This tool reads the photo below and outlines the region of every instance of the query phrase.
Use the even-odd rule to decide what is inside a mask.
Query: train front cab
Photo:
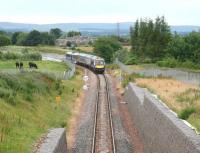
[[[94,70],[96,73],[100,73],[100,74],[104,73],[105,69],[105,64],[104,60],[100,59],[102,60],[95,60],[95,65]]]

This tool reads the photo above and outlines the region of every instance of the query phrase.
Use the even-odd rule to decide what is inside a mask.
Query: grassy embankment
[[[63,81],[59,81],[52,77],[37,71],[30,72],[18,73],[14,75],[9,74],[0,72],[0,139],[0,152],[5,153],[27,153],[31,152],[32,146],[37,139],[50,128],[57,127],[61,127],[68,126],[67,123],[75,101],[81,89],[82,85],[82,80],[79,69],[79,75],[77,75],[73,78],[69,80]],[[66,69],[66,66],[61,63],[50,62],[46,62],[38,61],[37,64],[42,68],[50,70],[61,70]],[[14,67],[13,61],[5,62],[0,62],[1,67],[6,69]],[[55,97],[59,95],[61,96],[61,101],[59,105],[55,101]]]
[[[168,107],[177,113],[180,118],[186,120],[192,125],[200,132],[200,86],[198,85],[193,85],[185,83],[182,82],[174,79],[169,78],[159,77],[154,78],[150,77],[149,78],[135,74],[129,75],[124,73],[122,74],[123,78],[122,85],[124,88],[128,83],[129,82],[135,82],[138,86],[149,89],[149,91],[157,95],[163,102],[167,104]],[[119,67],[115,66],[109,67],[113,69],[111,73],[115,75],[113,76],[119,77],[120,73]],[[137,66],[133,68],[141,69],[143,67]]]

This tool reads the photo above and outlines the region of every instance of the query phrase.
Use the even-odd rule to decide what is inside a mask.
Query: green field
[[[4,74],[0,73],[0,128],[0,153],[30,153],[33,145],[37,139],[49,129],[55,127],[63,127],[68,126],[68,120],[71,114],[72,108],[77,97],[81,89],[83,83],[81,76],[81,72],[76,76],[69,80],[61,81],[55,79],[48,75],[33,71],[34,72],[30,72],[20,73],[16,75]],[[61,96],[61,103],[59,104],[56,103],[55,98],[57,95]]]
[[[38,67],[38,71],[42,70],[57,71],[62,71],[62,72],[66,70],[67,70],[68,67],[66,63],[62,62],[61,63],[50,61],[34,61],[34,63],[36,63]],[[16,60],[9,60],[7,61],[0,61],[0,72],[3,69],[16,69],[15,64]],[[23,61],[24,67],[24,69],[29,69],[28,61]]]

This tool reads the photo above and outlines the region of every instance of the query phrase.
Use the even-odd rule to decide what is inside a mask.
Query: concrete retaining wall
[[[66,153],[67,151],[66,133],[66,132],[64,128],[58,128],[50,130],[44,143],[43,143],[38,151],[38,153]]]
[[[153,97],[151,93],[144,89],[138,87],[130,82],[125,92],[125,99],[128,104],[129,110],[132,116],[132,118],[139,131],[139,134],[144,144],[144,149],[146,153],[200,153],[200,135],[199,135],[181,120],[177,118],[177,116],[166,107],[157,99]]]

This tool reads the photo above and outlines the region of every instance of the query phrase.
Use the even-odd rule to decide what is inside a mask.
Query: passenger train
[[[77,64],[80,65],[84,66],[90,69],[96,73],[104,73],[105,69],[105,63],[104,59],[97,56],[92,55],[83,53],[71,52],[67,52],[66,55],[66,59],[72,61],[72,62]]]

